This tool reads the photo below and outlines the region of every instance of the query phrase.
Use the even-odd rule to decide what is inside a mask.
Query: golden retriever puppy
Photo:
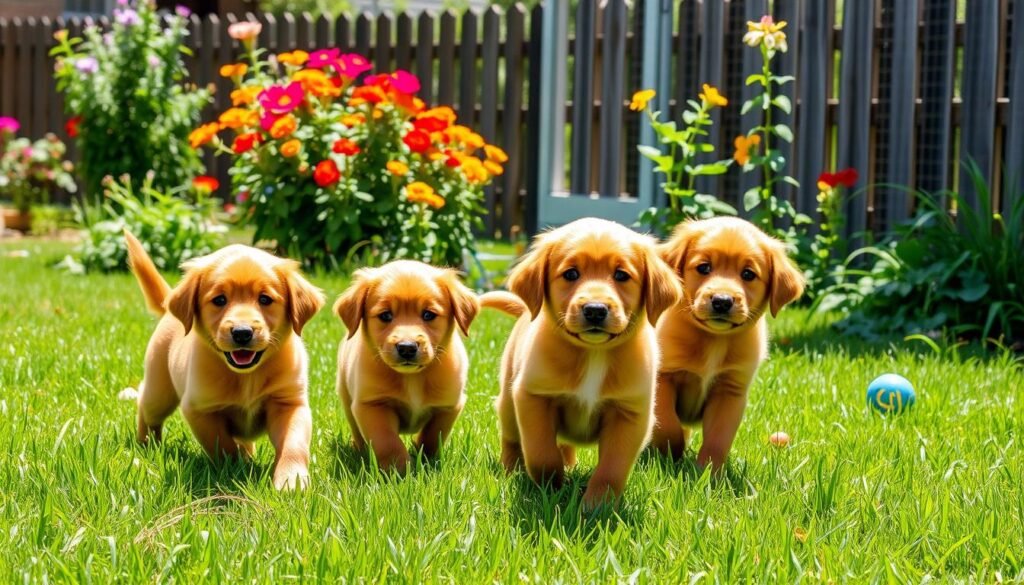
[[[660,314],[676,302],[680,294],[678,279],[656,255],[654,240],[609,221],[590,218],[576,221],[536,237],[531,250],[509,275],[508,286],[513,293],[487,293],[480,298],[483,306],[496,308],[519,317],[507,343],[501,365],[501,390],[496,404],[501,425],[503,466],[510,472],[523,463],[533,481],[561,484],[565,467],[575,464],[574,444],[598,443],[599,460],[583,499],[586,509],[619,499],[638,455],[650,439],[658,352],[654,326]]]
[[[764,316],[769,310],[774,317],[783,306],[798,298],[803,293],[804,277],[787,255],[783,243],[768,236],[752,224],[742,219],[724,217],[684,223],[677,228],[670,240],[659,247],[659,254],[682,278],[684,289],[683,299],[666,313],[657,325],[662,360],[659,368],[655,427],[651,444],[664,453],[681,458],[689,435],[682,425],[703,425],[703,440],[697,459],[699,465],[711,464],[716,472],[723,466],[739,427],[746,403],[748,389],[759,365],[768,354],[768,334]]]
[[[464,405],[469,358],[456,328],[465,336],[479,309],[477,296],[461,283],[455,270],[437,268],[417,261],[395,261],[378,268],[367,268],[356,271],[353,283],[336,302],[334,309],[346,326],[349,335],[339,346],[337,388],[351,429],[355,448],[361,450],[369,443],[380,468],[404,473],[411,457],[399,434],[418,433],[414,443],[428,457],[436,456]]]
[[[215,460],[221,455],[252,456],[254,438],[267,432],[276,452],[272,481],[275,488],[303,488],[309,483],[308,467],[312,420],[307,400],[307,355],[300,335],[304,325],[323,306],[324,295],[299,274],[299,264],[247,246],[233,245],[183,264],[184,278],[171,290],[137,239],[126,231],[130,265],[141,286],[149,310],[162,317],[147,346],[144,379],[138,397],[137,439],[141,442],[160,441],[164,421],[180,406],[184,418],[208,455]]]

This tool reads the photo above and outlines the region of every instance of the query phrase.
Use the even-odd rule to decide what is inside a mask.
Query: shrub
[[[115,13],[111,31],[105,33],[95,26],[86,27],[83,39],[69,37],[66,30],[55,33],[58,44],[50,53],[57,57],[56,76],[59,90],[66,95],[66,112],[72,116],[67,125],[69,135],[76,137],[81,155],[79,167],[86,195],[96,197],[101,193],[103,177],[127,174],[137,183],[150,171],[154,172],[153,186],[165,190],[182,186],[192,177],[202,173],[203,167],[198,154],[188,147],[187,137],[193,125],[198,122],[201,109],[210,101],[209,91],[186,88],[182,82],[186,74],[182,55],[186,50],[181,42],[187,33],[183,14],[164,16],[157,13],[151,0],[124,3]]]
[[[10,198],[17,209],[24,212],[29,210],[33,204],[46,204],[52,191],[56,186],[72,193],[78,188],[70,174],[73,165],[64,158],[66,147],[54,134],[49,133],[42,139],[33,142],[26,138],[15,138],[15,133],[19,127],[17,121],[12,118],[2,117],[0,121],[0,192]]]
[[[945,209],[943,195],[916,194],[920,212],[913,221],[899,228],[893,237],[879,245],[862,248],[854,252],[839,274],[839,282],[826,290],[815,306],[823,312],[837,308],[847,312],[847,317],[836,325],[842,330],[869,338],[890,334],[913,334],[945,329],[958,336],[1013,339],[1024,338],[1024,197],[1018,197],[1007,218],[992,211],[989,189],[975,164],[966,165],[981,205],[976,210],[958,193],[947,194],[957,208],[956,219]],[[865,259],[874,259],[866,269],[857,267]]]
[[[233,107],[192,133],[193,146],[211,143],[218,151],[234,158],[231,174],[242,218],[256,227],[255,238],[274,240],[280,251],[316,264],[335,264],[345,260],[364,243],[370,244],[363,261],[378,262],[394,258],[410,258],[446,265],[461,265],[464,251],[474,251],[473,227],[480,225],[482,189],[496,175],[500,174],[507,155],[465,126],[457,125],[455,113],[446,106],[428,109],[416,95],[420,86],[417,77],[405,71],[369,76],[361,83],[356,80],[371,67],[365,58],[333,49],[280,54],[268,63],[254,46],[257,23],[238,23],[233,33],[246,46],[246,62],[222,66],[221,73],[232,78],[237,88],[232,92]],[[219,135],[230,130],[231,138]]]
[[[198,189],[195,204],[184,198],[161,192],[154,187],[154,177],[149,173],[136,193],[128,176],[124,176],[118,181],[108,179],[105,183],[105,201],[101,204],[84,204],[77,208],[78,222],[86,228],[86,237],[77,250],[85,270],[106,272],[127,270],[127,251],[122,232],[126,228],[139,238],[159,269],[172,270],[188,259],[208,254],[222,245],[222,234],[209,222],[216,205],[203,188]]]
[[[834,172],[824,172],[820,174],[817,183],[819,191],[817,198],[818,204],[817,211],[820,218],[819,231],[811,238],[803,238],[797,256],[798,264],[803,270],[807,284],[805,297],[813,301],[822,291],[836,283],[837,268],[846,260],[848,243],[842,234],[845,226],[845,217],[842,212],[845,200],[844,191],[852,188],[857,183],[858,173],[853,167]]]

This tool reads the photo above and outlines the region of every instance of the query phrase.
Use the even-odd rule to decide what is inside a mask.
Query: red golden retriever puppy
[[[716,472],[723,466],[740,425],[747,399],[747,392],[759,365],[768,354],[768,335],[764,314],[770,311],[774,317],[783,306],[798,298],[803,293],[804,277],[787,255],[783,243],[768,236],[752,224],[742,219],[724,217],[684,223],[678,227],[669,241],[659,247],[660,256],[676,270],[685,285],[682,301],[664,314],[657,327],[662,356],[658,377],[656,420],[652,444],[663,452],[679,458],[685,450],[688,433],[682,425],[703,425],[703,440],[697,459],[699,465],[710,464]]]
[[[654,390],[659,356],[653,324],[663,312],[675,303],[680,293],[677,277],[656,255],[654,240],[613,222],[590,218],[579,220],[536,237],[531,250],[512,271],[507,284],[513,293],[489,293],[481,296],[482,305],[497,308],[518,317],[502,357],[501,390],[497,403],[502,435],[502,463],[509,472],[523,464],[533,481],[561,483],[565,467],[576,464],[573,444],[598,443],[600,458],[583,497],[586,509],[619,499],[636,459],[649,440],[653,421]]]
[[[141,442],[160,441],[164,421],[180,406],[183,416],[207,454],[215,460],[221,455],[252,456],[253,440],[266,431],[276,450],[272,484],[277,488],[304,488],[308,483],[309,447],[312,423],[307,398],[307,355],[300,335],[303,327],[325,302],[322,293],[299,274],[299,264],[247,246],[233,245],[183,264],[185,275],[173,290],[162,277],[138,240],[125,232],[130,264],[151,311],[162,317],[147,346],[144,377],[138,397],[137,439]]]
[[[403,433],[418,433],[414,443],[428,458],[436,455],[464,406],[468,364],[467,354],[458,330],[465,336],[479,309],[477,296],[461,283],[456,272],[413,261],[395,261],[380,267],[356,271],[354,282],[337,301],[334,308],[348,330],[348,336],[339,346],[337,387],[353,436],[354,446],[361,451],[368,442],[381,469],[404,473],[410,461],[409,453],[399,435]]]

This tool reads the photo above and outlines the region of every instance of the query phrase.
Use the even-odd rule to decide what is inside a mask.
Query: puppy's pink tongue
[[[249,365],[253,360],[256,354],[252,351],[246,350],[235,350],[230,353],[231,357],[235,364],[241,366]]]

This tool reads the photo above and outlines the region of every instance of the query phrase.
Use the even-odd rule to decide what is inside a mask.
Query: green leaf
[[[697,113],[688,110],[683,112],[682,117],[684,123],[689,124],[693,124],[697,119]]]
[[[787,175],[781,177],[781,180],[797,188],[800,188],[800,183],[794,178]]]
[[[762,104],[764,97],[763,95],[758,95],[751,99],[746,101],[743,105],[741,109],[741,115],[748,113],[751,109]]]
[[[783,95],[779,95],[772,100],[772,104],[787,114],[791,114],[792,105],[790,100],[787,96]]]
[[[743,200],[744,210],[749,212],[761,203],[761,199],[759,187],[753,187],[743,194]]]
[[[745,81],[745,85],[751,85],[755,83],[760,83],[758,84],[764,85],[766,80],[764,74],[756,73],[758,74],[753,74],[747,77]]]
[[[795,77],[787,75],[788,76],[773,76],[771,81],[779,85],[783,85],[795,81]]]
[[[658,149],[654,147],[647,145],[638,145],[637,148],[638,152],[644,156],[652,160],[663,155],[663,153]]]
[[[793,140],[793,134],[791,129],[787,125],[783,124],[775,124],[773,128],[774,133],[781,139],[792,144]]]
[[[690,174],[698,176],[705,176],[720,175],[726,173],[728,170],[728,165],[720,162],[704,164],[693,166]]]
[[[706,143],[702,143],[697,145],[699,151],[705,153],[709,153],[715,150],[714,145]]]

